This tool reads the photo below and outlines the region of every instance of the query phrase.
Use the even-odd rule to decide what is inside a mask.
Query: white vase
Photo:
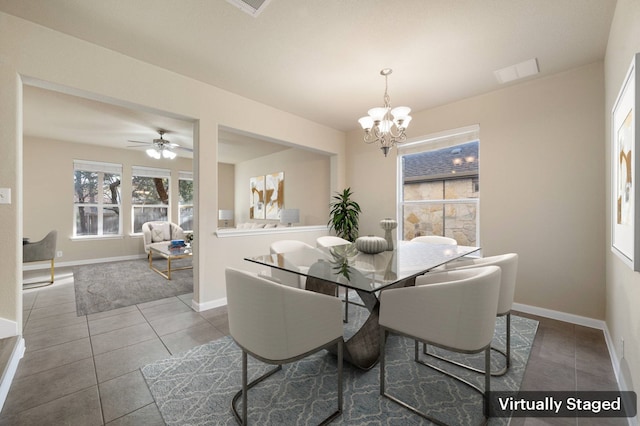
[[[380,221],[380,225],[383,230],[385,230],[385,239],[387,243],[387,251],[394,251],[394,246],[392,236],[392,230],[396,228],[398,224],[396,220],[389,218],[385,218]]]

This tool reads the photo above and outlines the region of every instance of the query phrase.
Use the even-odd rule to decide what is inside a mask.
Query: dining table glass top
[[[248,261],[302,275],[316,278],[337,284],[345,287],[370,293],[383,289],[401,281],[415,277],[463,256],[479,251],[480,247],[423,243],[419,242],[399,241],[394,250],[373,254],[360,253],[353,244],[349,244],[330,247],[307,248],[285,253],[271,254],[244,258]]]

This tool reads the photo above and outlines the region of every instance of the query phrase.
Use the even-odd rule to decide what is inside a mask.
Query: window
[[[170,171],[165,169],[159,169],[137,166],[132,167],[132,229],[133,233],[138,233],[142,232],[142,224],[151,221],[169,221],[169,197]]]
[[[193,174],[190,172],[184,172],[180,171],[178,185],[179,193],[179,201],[178,205],[179,209],[179,224],[182,229],[186,231],[190,231],[193,230]]]
[[[399,148],[400,173],[399,210],[401,217],[401,237],[406,240],[422,235],[438,235],[454,238],[461,245],[476,246],[478,242],[480,185],[479,164],[479,127],[474,126],[427,138],[423,141],[404,145]]]
[[[96,236],[104,236],[121,235],[122,222],[121,213],[121,185],[122,165],[118,164],[74,160],[74,220],[73,237]]]

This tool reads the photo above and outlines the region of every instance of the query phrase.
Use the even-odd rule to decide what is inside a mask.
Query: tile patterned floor
[[[24,292],[24,334],[27,350],[19,366],[0,417],[0,426],[14,425],[140,425],[151,426],[164,424],[139,369],[144,365],[229,334],[225,307],[197,313],[190,308],[191,294],[141,304],[106,312],[77,317],[75,311],[75,299],[71,273],[59,269],[56,285]],[[528,390],[617,389],[602,331],[523,314],[539,320],[540,324],[521,388]],[[580,419],[511,419],[514,426],[550,425],[626,425],[626,420]]]

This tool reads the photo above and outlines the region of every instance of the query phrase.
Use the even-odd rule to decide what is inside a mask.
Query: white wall
[[[611,111],[634,55],[640,51],[640,2],[633,0],[618,0],[614,17],[612,23],[605,61],[605,81],[606,103],[604,114],[606,121],[606,134],[604,146],[604,152],[606,175],[606,215],[605,227],[607,235],[604,251],[607,263],[606,274],[606,304],[606,320],[618,362],[619,379],[628,390],[638,390],[640,382],[640,274],[631,270],[610,250],[611,238],[610,225],[612,208],[611,175]],[[624,353],[622,349],[622,339],[624,339]]]
[[[32,83],[130,107],[142,107],[163,112],[195,123],[195,155],[194,168],[197,211],[194,227],[196,233],[195,278],[194,300],[201,303],[224,297],[224,264],[216,261],[217,256],[226,251],[224,239],[216,238],[218,203],[217,190],[218,173],[217,144],[218,126],[224,126],[332,154],[333,190],[344,185],[344,169],[345,137],[343,133],[160,68],[0,12],[0,120],[0,187],[12,188],[13,204],[0,206],[0,237],[4,242],[0,265],[0,317],[16,323],[20,329],[22,321],[21,281],[22,255],[22,133],[21,124],[22,80]]]
[[[603,63],[599,62],[567,72],[507,87],[497,91],[415,114],[409,128],[411,138],[476,124],[480,125],[480,244],[485,256],[516,251],[520,256],[515,302],[601,320],[605,318],[605,269],[603,251],[605,243],[605,212],[603,201],[605,194],[603,154],[604,118]],[[361,130],[348,133],[347,180],[363,210],[361,234],[383,234],[377,222],[384,217],[395,216],[396,190],[396,149],[386,159],[377,148],[361,141]]]

